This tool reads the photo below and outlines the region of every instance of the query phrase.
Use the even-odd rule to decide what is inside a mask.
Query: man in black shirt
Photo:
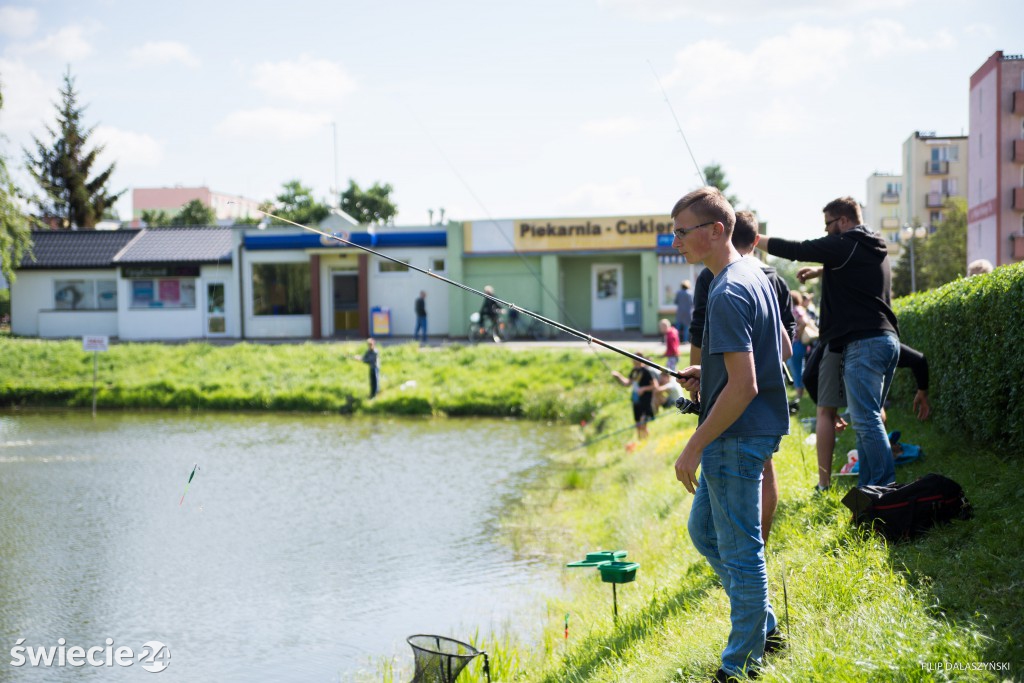
[[[843,384],[853,420],[860,463],[859,485],[887,485],[895,482],[895,471],[891,449],[881,417],[881,411],[899,357],[899,340],[897,320],[890,304],[891,276],[887,248],[883,238],[863,225],[859,203],[851,197],[842,197],[829,203],[823,208],[826,237],[800,242],[776,238],[762,238],[757,247],[773,255],[791,260],[822,263],[821,268],[802,268],[797,275],[802,280],[822,276],[822,296],[819,327],[819,343],[827,345],[826,353],[841,354],[843,363]],[[818,425],[822,426],[835,417],[819,408]]]
[[[416,322],[414,332],[414,339],[419,340],[423,344],[427,344],[427,314],[425,305],[426,291],[421,291],[419,296],[415,301],[414,310],[415,308]]]

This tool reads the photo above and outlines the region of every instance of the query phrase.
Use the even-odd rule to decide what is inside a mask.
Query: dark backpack
[[[852,488],[841,501],[853,512],[853,523],[860,525],[870,525],[890,541],[898,541],[913,538],[922,534],[936,524],[947,522],[955,518],[965,520],[972,516],[972,508],[959,484],[941,475],[928,474],[909,484],[894,484],[886,486],[868,486]]]

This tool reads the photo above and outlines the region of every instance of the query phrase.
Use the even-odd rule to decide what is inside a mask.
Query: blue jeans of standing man
[[[423,315],[424,316],[416,315],[416,322],[414,332],[414,339],[420,341],[425,344],[427,341],[427,316]],[[422,330],[422,336],[419,334]]]
[[[761,528],[761,480],[765,462],[778,448],[781,437],[719,437],[702,452],[699,484],[692,504],[688,527],[692,542],[716,572],[730,601],[731,628],[726,647],[722,654],[722,669],[730,675],[741,676],[748,670],[759,666],[763,655],[766,633],[777,627],[777,621],[768,598],[768,585]]]
[[[899,341],[894,335],[882,334],[878,336],[851,342],[844,347],[844,380],[849,408],[856,437],[859,467],[858,486],[875,485],[887,485],[895,482],[895,468],[891,447],[881,417],[881,411],[891,383],[899,357]]]

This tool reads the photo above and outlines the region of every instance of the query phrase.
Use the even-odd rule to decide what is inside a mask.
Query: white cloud
[[[130,58],[134,66],[143,66],[160,65],[172,63],[178,63],[191,68],[196,68],[200,66],[200,62],[187,45],[173,41],[151,41],[130,50]]]
[[[323,135],[324,127],[330,123],[330,118],[324,114],[268,107],[259,109],[238,111],[229,114],[217,125],[217,132],[223,135],[250,139],[254,145],[265,141],[290,142],[310,137],[314,135]]]
[[[905,27],[897,21],[879,19],[869,22],[864,30],[863,42],[867,47],[870,56],[876,58],[886,57],[893,54],[916,52],[922,52],[935,49],[946,49],[952,47],[956,42],[947,31],[939,31],[926,37],[914,38],[908,35]]]
[[[324,59],[315,59],[303,54],[297,61],[288,61],[273,63],[263,63],[253,67],[252,84],[265,93],[288,102],[303,103],[337,103],[356,89],[356,82],[341,65]]]
[[[20,61],[0,58],[0,76],[3,86],[4,106],[0,113],[0,130],[16,137],[23,137],[30,132],[42,137],[44,131],[44,126],[53,121],[55,111],[53,104],[58,94],[53,85],[44,81],[38,73]]]
[[[599,0],[599,4],[635,19],[649,21],[660,21],[684,18],[695,18],[717,23],[738,19],[751,19],[783,16],[798,17],[821,16],[847,16],[877,11],[883,9],[890,11],[912,4],[918,0],[778,0],[768,3],[757,0],[732,0],[727,3],[709,3],[702,0]]]
[[[622,207],[659,206],[658,200],[650,196],[643,180],[638,177],[624,177],[609,183],[589,183],[578,187],[558,199],[559,209],[566,215],[604,215],[630,212]]]
[[[694,102],[705,98],[716,100],[735,100],[737,93],[792,88],[816,81],[830,81],[836,77],[836,68],[845,65],[856,36],[850,31],[799,25],[791,28],[786,34],[767,38],[747,52],[735,49],[721,41],[711,40],[699,41],[676,53],[674,70],[664,79],[666,84],[685,84],[690,90]]]
[[[38,18],[38,14],[35,9],[6,6],[8,7],[0,7],[0,32],[15,38],[27,38],[35,31]]]
[[[37,41],[23,45],[13,45],[8,51],[16,55],[36,55],[54,58],[64,62],[73,62],[87,57],[93,53],[93,48],[85,36],[87,29],[81,26],[67,26]]]
[[[763,135],[774,135],[800,132],[807,129],[811,124],[798,101],[793,99],[774,98],[768,105],[758,108],[755,115],[751,116],[751,126],[756,133]]]
[[[164,155],[163,145],[154,138],[146,134],[123,130],[110,126],[100,125],[95,128],[94,133],[90,140],[104,147],[102,155],[104,168],[111,163],[116,163],[119,170],[141,167],[155,167],[163,161]]]
[[[635,133],[643,128],[641,121],[633,117],[619,117],[589,121],[582,124],[581,129],[585,134],[597,137],[617,136]]]

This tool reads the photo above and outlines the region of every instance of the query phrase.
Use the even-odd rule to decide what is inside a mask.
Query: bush
[[[993,273],[958,280],[939,288],[898,299],[895,306],[903,342],[926,354],[930,372],[929,398],[935,410],[935,418],[941,429],[957,431],[1003,452],[1020,453],[1024,448],[1024,309],[1024,263],[998,268]],[[898,373],[892,390],[896,400],[909,401],[914,391],[913,379],[906,373]]]

